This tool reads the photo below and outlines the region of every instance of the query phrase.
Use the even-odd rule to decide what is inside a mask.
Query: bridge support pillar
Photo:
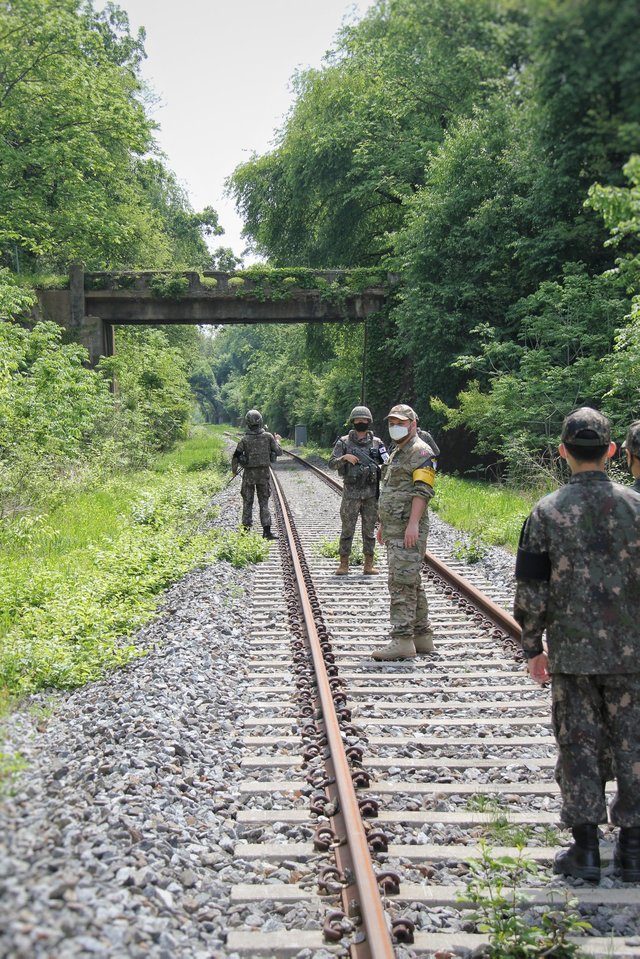
[[[87,316],[84,283],[84,266],[80,263],[72,263],[70,270],[70,326],[80,344],[88,350],[90,366],[96,366],[101,357],[113,355],[115,347],[113,325],[104,322],[99,316]]]

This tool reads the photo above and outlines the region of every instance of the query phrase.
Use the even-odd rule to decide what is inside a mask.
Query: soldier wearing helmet
[[[252,526],[252,520],[254,496],[257,492],[263,535],[265,539],[276,539],[271,530],[271,518],[268,502],[271,494],[269,466],[282,451],[278,443],[279,435],[275,436],[263,428],[262,416],[258,410],[252,409],[247,412],[245,419],[247,430],[237,446],[232,458],[232,470],[234,477],[238,473],[240,466],[244,469],[241,488],[241,494],[243,502],[242,525],[246,530]]]
[[[380,467],[388,458],[382,440],[373,434],[371,412],[366,406],[357,406],[351,411],[349,419],[352,429],[336,441],[329,463],[330,467],[337,470],[343,481],[343,491],[340,513],[342,524],[339,548],[340,562],[336,575],[346,575],[349,571],[349,561],[357,520],[361,517],[364,563],[364,573],[368,575],[378,574],[378,569],[374,567],[375,527],[377,516],[377,498]]]

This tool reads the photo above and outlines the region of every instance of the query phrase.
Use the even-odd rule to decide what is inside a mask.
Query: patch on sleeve
[[[419,468],[414,470],[412,474],[412,482],[421,482],[433,487],[435,479],[435,470],[432,465]],[[431,463],[430,459],[428,462]]]
[[[549,552],[536,552],[525,549],[522,544],[528,534],[528,517],[521,530],[515,565],[515,579],[531,579],[541,581],[549,581],[551,576],[551,564]]]

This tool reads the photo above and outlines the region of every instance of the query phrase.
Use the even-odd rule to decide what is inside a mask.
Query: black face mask
[[[369,427],[369,423],[354,423],[353,426],[354,430],[358,433],[363,433],[368,431]]]

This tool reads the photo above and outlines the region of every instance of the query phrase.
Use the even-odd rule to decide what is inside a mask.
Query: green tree
[[[117,355],[101,360],[100,367],[109,379],[114,378],[116,385],[116,399],[118,414],[122,421],[122,439],[128,436],[138,452],[138,459],[143,462],[153,452],[170,449],[177,439],[183,437],[191,416],[193,400],[188,381],[185,363],[180,350],[170,347],[167,335],[161,330],[136,327],[124,327],[119,330]]]
[[[17,270],[64,270],[72,259],[82,259],[89,268],[160,267],[176,261],[199,269],[209,260],[203,233],[220,233],[215,210],[193,212],[175,178],[157,157],[153,157],[155,125],[145,113],[145,93],[138,69],[144,55],[144,30],[132,37],[126,13],[110,2],[98,13],[90,0],[14,0],[0,4],[0,259]]]
[[[404,223],[404,201],[423,184],[428,160],[455,116],[467,115],[487,97],[491,79],[504,76],[513,63],[517,17],[507,5],[481,0],[378,0],[360,24],[343,30],[323,69],[304,71],[295,77],[296,102],[280,133],[274,150],[239,167],[228,182],[245,220],[245,231],[257,250],[282,265],[339,266],[369,266],[390,251],[389,237]]]

